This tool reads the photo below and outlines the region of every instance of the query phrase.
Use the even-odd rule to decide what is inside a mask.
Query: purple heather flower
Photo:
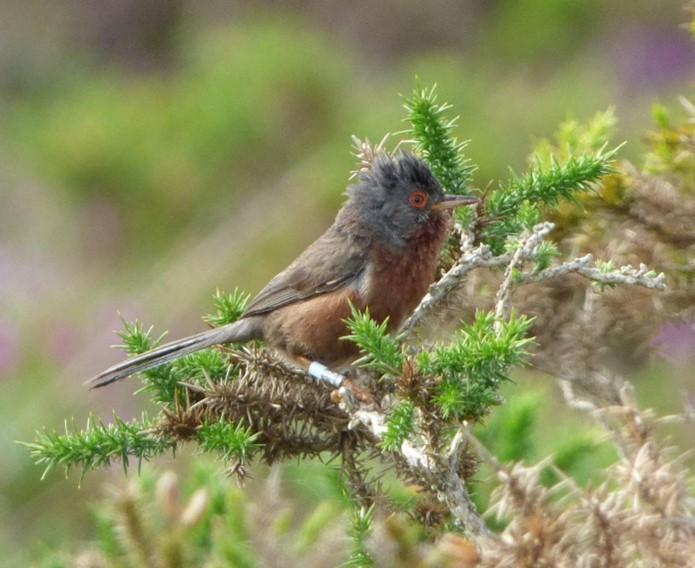
[[[618,70],[624,84],[633,89],[638,89],[650,85],[661,85],[676,82],[690,75],[695,69],[695,49],[691,40],[686,33],[679,33],[665,32],[636,27],[621,37],[615,38],[614,42],[613,51],[617,59]]]
[[[676,321],[665,324],[654,338],[652,344],[661,356],[669,360],[680,361],[695,360],[695,322],[690,322]]]

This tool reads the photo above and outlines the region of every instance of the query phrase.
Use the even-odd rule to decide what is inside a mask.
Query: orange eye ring
[[[421,191],[414,191],[409,194],[408,199],[408,204],[412,207],[419,209],[423,208],[427,205],[428,201],[428,195]]]

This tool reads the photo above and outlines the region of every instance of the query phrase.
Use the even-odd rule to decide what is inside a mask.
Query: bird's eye
[[[426,193],[419,191],[414,191],[409,194],[408,199],[408,204],[413,207],[418,209],[422,208],[426,206],[428,201],[428,197]]]

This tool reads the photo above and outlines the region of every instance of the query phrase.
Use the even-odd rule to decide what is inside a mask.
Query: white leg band
[[[308,372],[309,376],[320,382],[326,382],[337,388],[341,385],[345,377],[331,370],[320,362],[314,361],[309,365]]]

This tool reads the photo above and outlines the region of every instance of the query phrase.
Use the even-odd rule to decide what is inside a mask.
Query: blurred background
[[[122,480],[121,470],[67,479],[55,472],[40,482],[41,471],[14,440],[30,440],[38,427],[61,428],[65,417],[82,424],[90,411],[109,420],[113,410],[125,418],[141,412],[145,401],[132,396],[134,382],[124,381],[106,390],[88,391],[82,381],[121,358],[109,345],[117,343],[118,313],[168,329],[173,337],[198,331],[216,288],[256,291],[331,223],[352,167],[350,134],[379,140],[385,132],[403,129],[400,94],[410,93],[417,77],[424,86],[437,81],[440,95],[461,114],[459,136],[471,139],[469,155],[479,166],[477,184],[507,176],[507,167],[522,168],[534,141],[550,135],[568,116],[582,120],[613,105],[619,121],[618,140],[629,140],[620,156],[641,164],[643,135],[651,126],[650,109],[655,100],[672,107],[695,76],[695,45],[682,25],[689,18],[680,0],[490,0],[377,2],[166,0],[0,0],[0,421],[0,547],[7,565],[26,565],[62,542],[90,538],[89,508],[106,480]],[[667,363],[656,361],[635,374],[641,394],[664,412],[678,403],[658,385]],[[286,475],[300,499],[323,499],[319,482],[312,493],[299,481],[314,466],[291,466]],[[555,396],[551,386],[530,377],[519,379],[540,401]],[[554,415],[551,407],[539,418],[571,429],[578,419],[566,411]]]

